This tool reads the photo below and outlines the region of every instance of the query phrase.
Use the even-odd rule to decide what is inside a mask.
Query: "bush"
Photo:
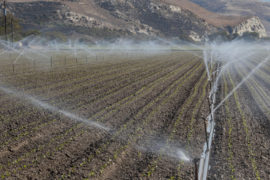
[[[18,19],[11,14],[7,14],[6,22],[7,26],[7,34],[11,34],[12,30],[11,25],[11,19],[13,19],[13,30],[15,34],[15,32],[19,32],[21,31],[21,27],[19,23],[19,19]],[[1,24],[0,29],[0,36],[4,36],[5,35],[5,31],[4,16],[2,16],[4,15],[0,16],[0,20]]]

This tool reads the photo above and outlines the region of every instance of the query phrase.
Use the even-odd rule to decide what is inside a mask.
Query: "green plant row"
[[[84,166],[86,163],[86,162],[91,160],[94,156],[92,153],[87,159],[83,159],[85,160],[79,164],[80,167]],[[102,150],[103,149],[107,147],[108,144],[109,146],[109,142],[107,142],[107,143],[100,147],[101,148],[96,149],[95,154],[99,154]],[[116,138],[120,135],[118,134],[125,129],[126,129],[127,125],[123,125],[121,129],[117,132],[115,133],[114,138]],[[72,169],[73,171],[75,167],[71,168],[70,174],[72,171]],[[62,175],[62,177],[66,177],[68,175]],[[98,120],[101,121],[101,119]],[[103,118],[104,120],[104,117]]]
[[[154,102],[147,104],[150,106],[155,105],[153,104],[158,104],[158,107],[155,108],[151,110],[151,111],[143,121],[140,125],[135,131],[134,135],[131,135],[128,139],[128,141],[126,145],[122,146],[113,153],[115,158],[111,159],[109,158],[99,169],[93,170],[89,173],[89,177],[92,178],[91,175],[96,175],[94,176],[100,175],[103,173],[105,168],[106,168],[113,163],[112,162],[116,160],[120,153],[122,153],[128,147],[133,143],[137,141],[141,138],[143,137],[144,131],[147,131],[148,135],[150,134],[150,135],[154,133],[154,131],[149,127],[148,129],[147,126],[148,126],[150,122],[149,122],[154,115],[155,113],[160,112],[160,111],[164,104],[165,104],[177,94],[178,90],[180,90],[186,82],[191,79],[202,66],[202,64],[190,73],[186,73],[186,74],[176,81],[176,90],[174,90],[172,94],[171,91],[173,89],[167,89],[164,93],[163,91],[162,95],[155,99]],[[148,110],[148,106],[143,109],[147,109],[146,111]],[[137,117],[133,118],[137,120]],[[162,99],[164,100],[162,102],[161,98]]]
[[[234,128],[233,128],[231,112],[229,106],[229,102],[227,101],[225,101],[225,112],[227,117],[228,131],[228,158],[227,158],[229,165],[229,167],[231,171],[231,178],[232,180],[236,180],[235,173],[235,168],[233,164],[234,157],[233,152],[232,131],[233,133]],[[227,82],[224,75],[223,74],[224,91],[224,93],[225,97],[228,93],[228,87]]]
[[[234,94],[234,98],[237,106],[237,108],[240,113],[244,129],[246,137],[246,141],[248,149],[249,157],[249,158],[251,162],[252,168],[257,180],[259,180],[261,179],[259,173],[258,168],[257,170],[256,160],[254,159],[254,155],[255,155],[252,149],[252,143],[250,141],[249,135],[249,131],[245,114],[244,113],[242,110],[241,103],[240,105],[239,97],[237,91],[236,91],[232,94]],[[235,85],[233,81],[230,73],[228,71],[228,75],[231,83],[234,89]]]
[[[135,93],[135,96],[131,95],[127,97],[118,103],[113,106],[106,107],[105,110],[107,109],[107,111],[110,110],[108,113],[103,116],[103,117],[108,118],[108,114],[113,113],[117,111],[122,107],[127,106],[135,100],[139,100],[139,99],[144,97],[145,94],[152,93],[153,89],[163,83],[164,83],[176,75],[180,72],[181,72],[186,68],[192,64],[188,63],[186,63],[188,64],[179,68],[178,67],[176,71],[173,71],[159,79],[150,83],[148,86],[144,86]],[[135,118],[132,118],[131,120],[121,126],[121,128],[115,134],[113,138],[118,138],[121,132],[122,132],[130,125],[134,122],[136,122],[135,119],[137,117],[139,117],[144,114],[142,113],[144,112],[154,105],[154,100],[153,100],[145,106],[144,105],[143,109],[138,112],[135,116]],[[80,167],[91,161],[94,156],[90,155],[87,159],[83,160],[84,161],[80,163]],[[109,144],[109,142],[108,142],[94,152],[97,154],[103,149],[104,151],[105,149]],[[199,67],[197,65],[185,73],[190,73],[190,72],[195,69]],[[103,115],[102,114],[102,112],[97,114],[97,116]],[[70,172],[74,171],[75,167],[74,166]],[[112,109],[114,108],[119,108],[117,109]],[[99,117],[95,117],[93,118],[97,118]],[[170,89],[172,86],[171,84]]]
[[[44,82],[46,82],[45,87],[50,88],[50,86],[54,87],[56,85],[62,86],[68,83],[70,84],[87,79],[89,79],[88,80],[92,78],[105,76],[109,74],[113,74],[126,67],[128,67],[134,65],[129,63],[125,62],[119,64],[107,67],[96,67],[93,71],[92,70],[90,76],[89,74],[89,70],[87,69],[83,70],[80,66],[80,71],[74,68],[70,70],[60,71],[61,72],[53,71],[46,72],[40,71],[40,72],[36,70],[30,73],[24,74],[19,74],[11,75],[11,77],[5,77],[6,80],[16,80],[16,83],[21,83],[16,86],[21,86],[26,85],[25,90],[32,89],[33,84],[31,83],[25,83],[25,81],[34,79],[37,77],[39,78],[42,84],[40,84],[40,89],[44,88]],[[87,67],[83,67],[85,68],[89,67],[88,65]],[[74,75],[75,72],[76,78]]]
[[[16,130],[15,128],[15,131],[17,131],[18,129],[20,130],[25,129],[25,128],[34,124],[36,124],[40,123],[40,121],[36,121],[27,125],[24,125],[21,127]],[[148,75],[145,77],[144,75],[142,78],[136,79],[136,82],[142,80],[144,78],[145,78],[149,77],[151,75],[153,75],[153,73],[149,75],[149,76]],[[22,118],[20,117],[25,117],[25,113],[22,112],[21,111],[19,116],[22,116],[17,118],[18,119]],[[8,122],[8,118],[6,117],[4,122],[3,120],[3,123],[7,123]],[[17,105],[16,107],[16,103],[15,106],[12,107],[17,110],[19,109]],[[103,99],[104,99],[108,96],[104,96]],[[8,134],[7,130],[5,133],[6,134]],[[23,108],[22,110],[24,111],[25,109]],[[10,109],[9,107],[9,111],[11,111]],[[14,130],[12,131],[13,133],[14,131]],[[157,71],[156,73],[158,73]]]
[[[25,153],[21,156],[18,158],[14,160],[12,160],[8,162],[4,165],[0,165],[0,172],[4,169],[6,170],[2,173],[1,174],[1,178],[4,179],[10,177],[15,171],[16,173],[16,168],[11,168],[12,165],[17,167],[21,164],[23,160],[27,158],[31,155],[40,151],[46,148],[51,144],[54,142],[56,142],[60,139],[64,137],[73,131],[73,130],[82,126],[82,124],[75,124],[75,125],[70,128],[69,128],[64,132],[61,134],[54,137],[50,139],[48,143],[44,144],[30,150],[26,153]]]
[[[260,84],[258,84],[256,80],[252,78],[251,78],[245,83],[249,86],[247,86],[252,94],[256,97],[255,100],[255,101],[259,102],[257,103],[264,113],[269,117],[270,115],[270,113],[268,105],[269,104],[265,103],[270,101],[270,98],[268,94]],[[257,70],[256,76],[258,76],[262,79],[268,84],[270,84],[270,79],[269,81],[270,76],[259,69],[260,70]],[[248,73],[248,68],[247,71],[239,71],[239,75],[243,77],[245,73]]]
[[[206,70],[201,77],[199,81],[196,83],[192,93],[185,101],[183,105],[181,107],[180,112],[175,121],[173,126],[173,130],[171,132],[169,137],[166,142],[167,145],[169,145],[175,134],[178,127],[179,121],[181,120],[182,116],[187,109],[188,111],[188,108],[191,104],[192,103],[194,98],[198,95],[199,91],[198,91],[204,79],[205,81],[206,79],[206,84],[207,86]],[[149,177],[153,174],[157,167],[158,162],[159,162],[162,157],[161,153],[160,153],[157,159],[156,159],[151,163],[149,165],[147,169],[148,169],[146,173],[143,175]],[[162,151],[162,152],[166,149],[164,149],[160,151]]]
[[[12,133],[20,131],[24,129],[25,129],[30,126],[40,124],[38,123],[42,122],[42,120],[38,120],[40,121],[37,121],[30,123],[26,125],[24,125],[18,128],[8,132],[7,131],[4,133],[2,134],[7,135],[12,132]],[[24,133],[17,135],[19,136],[14,137],[14,140],[16,140],[20,137],[22,137],[29,134],[30,130],[32,133],[34,132],[30,129],[29,131],[28,129],[28,132],[24,132]],[[49,121],[50,122],[44,122],[46,123],[39,125],[41,127],[39,128],[34,127],[36,126],[32,127],[36,129],[36,130],[40,129],[40,128],[45,126],[47,124],[53,123]],[[26,114],[21,112],[19,116],[21,116],[16,118],[19,119],[22,117],[25,117]],[[13,140],[11,138],[10,140],[5,142],[4,144],[6,145]],[[142,78],[136,80],[136,82],[141,80],[146,77],[142,77]],[[101,101],[107,97],[108,96],[104,96],[100,101]]]
[[[53,76],[52,80],[53,79],[64,79],[59,81],[61,82],[55,82],[55,81],[47,83],[44,86],[44,82],[48,82],[48,80],[44,80],[42,85],[38,88],[34,88],[34,87],[30,85],[33,85],[33,83],[26,83],[26,79],[32,79],[32,78],[25,76],[23,80],[21,76],[19,79],[14,78],[16,82],[23,82],[20,84],[16,85],[25,91],[30,94],[35,93],[33,94],[39,95],[41,94],[44,95],[44,92],[48,92],[52,93],[56,91],[65,87],[69,87],[70,94],[71,93],[72,93],[80,87],[81,87],[81,84],[86,83],[89,87],[89,84],[97,83],[101,80],[110,80],[113,78],[120,77],[118,73],[116,72],[122,72],[123,77],[126,74],[130,73],[130,68],[119,66],[119,69],[114,70],[113,68],[108,71],[103,71],[107,73],[100,73],[95,74],[94,72],[91,72],[91,74],[86,76],[81,76],[78,78],[76,77],[72,79],[68,78],[67,79],[63,78],[61,74],[57,74],[57,76]],[[141,71],[141,67],[144,63],[131,67],[136,70]],[[2,98],[0,102],[4,104],[3,99]],[[74,74],[74,72],[70,72],[70,74]],[[54,93],[54,97],[58,94]],[[28,90],[34,90],[34,92],[30,91]],[[153,64],[148,65],[151,67],[152,65]],[[120,69],[125,69],[125,71],[124,71]],[[41,91],[40,93],[36,92]],[[35,73],[34,76],[36,76]],[[156,65],[155,63],[154,66]],[[60,93],[62,92],[57,92]]]

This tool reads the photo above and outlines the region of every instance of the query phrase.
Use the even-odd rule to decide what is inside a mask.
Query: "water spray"
[[[0,90],[8,94],[20,99],[25,100],[29,102],[33,105],[51,112],[57,113],[77,122],[80,122],[85,124],[88,126],[98,129],[102,130],[110,134],[115,134],[117,130],[112,130],[114,129],[108,127],[103,124],[96,121],[90,120],[86,118],[83,118],[75,114],[59,108],[51,105],[38,99],[34,97],[10,88],[6,87],[5,86],[0,84]],[[191,159],[186,152],[180,148],[179,147],[168,144],[160,143],[155,143],[159,145],[154,146],[152,141],[151,144],[147,146],[142,144],[134,147],[136,149],[147,152],[151,152],[157,154],[161,154],[184,162],[189,163],[192,161]],[[117,136],[117,138],[123,140],[123,141],[127,141],[126,137]],[[162,151],[158,151],[155,149],[162,149]],[[158,146],[159,148],[156,147]]]
[[[146,141],[150,141],[150,145],[149,143],[141,143],[135,147],[137,149],[144,152],[148,152],[165,156],[169,157],[178,161],[181,161],[185,163],[192,163],[193,160],[184,149],[178,146],[171,144],[170,144],[167,142],[162,141],[158,141],[151,139],[147,139],[147,138],[143,140]]]
[[[251,49],[249,46],[239,50],[236,48],[232,48],[228,43],[223,46],[218,47],[211,46],[211,52],[212,56],[210,60],[211,61],[215,60],[218,64],[216,70],[212,75],[210,85],[212,81],[213,83],[208,99],[208,103],[210,107],[210,113],[207,117],[203,119],[208,121],[208,126],[206,130],[206,122],[205,125],[205,132],[206,136],[209,134],[208,138],[206,138],[206,142],[204,146],[203,152],[201,156],[199,170],[198,175],[198,179],[206,180],[209,168],[210,151],[214,135],[215,125],[214,115],[217,109],[222,106],[225,101],[247,80],[265,63],[270,59],[270,55],[267,57],[254,68],[252,70],[245,78],[241,80],[233,90],[215,107],[216,96],[218,88],[219,79],[228,68],[232,66],[235,62],[240,63],[245,63],[246,60],[251,57],[255,54],[254,49]],[[207,52],[203,51],[205,52],[204,58],[205,58],[204,62],[206,67],[206,72],[208,68],[208,61]],[[221,66],[221,62],[226,62],[225,65]],[[242,48],[238,43],[240,42],[232,42],[237,44]]]
[[[252,70],[245,78],[241,80],[241,82],[237,84],[233,90],[229,92],[229,94],[215,107],[214,112],[221,107],[226,100],[231,96],[232,96],[234,92],[238,89],[253,75],[262,65],[268,61],[269,61],[270,57],[270,55],[267,57],[254,68]]]
[[[60,109],[49,104],[41,101],[34,97],[9,88],[2,86],[0,86],[0,90],[6,93],[21,99],[23,100],[27,100],[32,104],[39,107],[52,112],[58,113],[73,120],[84,123],[95,128],[101,129],[107,131],[108,131],[111,129],[100,123],[77,116],[77,115],[64,110]]]

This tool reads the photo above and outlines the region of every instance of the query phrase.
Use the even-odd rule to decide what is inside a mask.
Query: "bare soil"
[[[107,57],[99,61],[95,59],[81,60],[77,63],[73,62],[64,63],[61,56],[52,68],[33,67],[33,64],[17,65],[14,73],[7,62],[2,68],[1,84],[33,96],[60,109],[66,110],[77,115],[103,124],[112,130],[104,131],[73,120],[55,112],[51,112],[34,105],[26,98],[22,99],[0,92],[0,174],[3,179],[154,179],[194,179],[194,168],[192,163],[183,162],[176,153],[168,153],[166,147],[178,149],[183,151],[192,158],[200,156],[204,140],[203,120],[199,117],[207,116],[209,110],[206,99],[209,90],[206,74],[202,60],[188,53],[178,52],[141,57],[113,58]]]

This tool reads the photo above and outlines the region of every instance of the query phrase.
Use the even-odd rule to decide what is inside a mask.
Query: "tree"
[[[12,32],[11,24],[12,18],[13,20],[13,32],[16,33],[21,31],[21,27],[19,23],[19,19],[18,19],[11,14],[9,12],[7,15],[7,34],[10,36]],[[0,31],[0,36],[4,36],[5,34],[5,30],[4,15],[1,15],[0,18],[0,24],[1,22]]]
[[[246,40],[251,40],[252,41],[260,39],[259,38],[259,33],[255,32],[247,32],[243,33],[243,34],[241,38],[245,39]]]

